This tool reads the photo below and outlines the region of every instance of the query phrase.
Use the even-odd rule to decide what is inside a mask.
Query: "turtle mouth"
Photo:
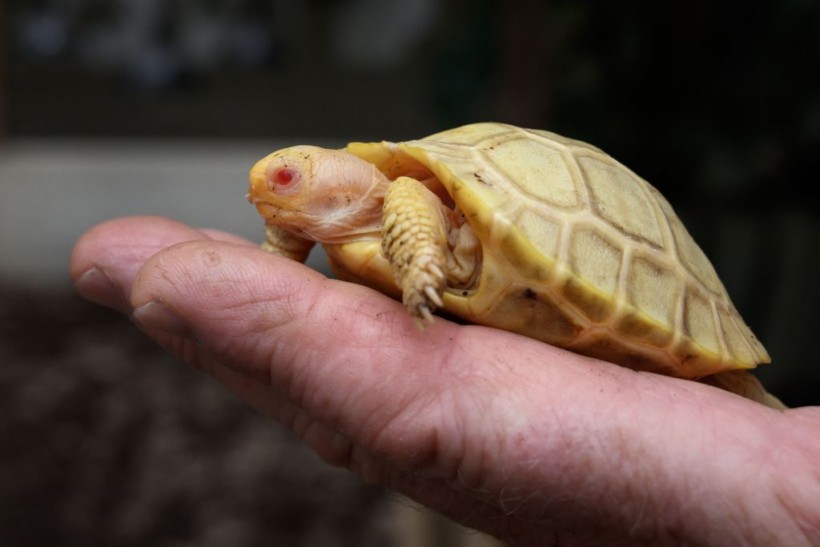
[[[287,200],[281,198],[269,190],[265,173],[252,170],[249,176],[249,187],[245,196],[248,202],[255,206],[260,215],[266,219],[270,219],[282,216],[282,213],[287,213],[291,211],[286,206]]]
[[[249,195],[249,200],[257,210],[259,215],[264,219],[267,226],[279,226],[293,228],[310,223],[310,215],[283,207],[269,200],[254,197]]]
[[[255,206],[258,212],[265,220],[267,225],[275,225],[278,223],[272,221],[280,217],[280,213],[283,211],[282,208],[271,203],[250,199],[251,203]]]
[[[267,225],[275,225],[279,223],[271,222],[281,217],[283,212],[288,212],[279,205],[254,193],[252,188],[246,195],[246,199],[254,206]]]
[[[268,190],[264,172],[263,174],[253,169],[249,176],[249,187],[245,197],[257,210],[268,226],[275,226],[280,224],[286,220],[290,211],[277,202]]]

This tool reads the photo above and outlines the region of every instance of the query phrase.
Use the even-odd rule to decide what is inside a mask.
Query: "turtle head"
[[[378,233],[383,200],[389,181],[374,165],[347,152],[310,146],[296,146],[274,152],[257,162],[250,170],[248,199],[257,209],[268,225],[282,227],[301,237],[324,243],[336,243],[355,240],[366,234]]]

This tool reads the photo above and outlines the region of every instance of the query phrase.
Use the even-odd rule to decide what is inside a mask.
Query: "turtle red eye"
[[[298,173],[291,169],[284,168],[277,171],[275,175],[277,183],[281,185],[286,186],[295,180],[294,179],[298,177]]]
[[[296,169],[285,167],[281,167],[270,173],[268,179],[271,190],[277,193],[286,195],[295,192],[297,188],[301,178],[300,172]]]

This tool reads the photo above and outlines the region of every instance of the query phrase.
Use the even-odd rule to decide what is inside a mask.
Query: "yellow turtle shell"
[[[651,185],[597,147],[544,131],[493,123],[480,123],[449,130],[418,140],[399,143],[350,143],[347,151],[376,165],[390,180],[405,174],[421,180],[436,178],[480,240],[483,254],[478,283],[473,290],[449,289],[444,296],[444,309],[471,322],[497,327],[638,370],[647,370],[685,378],[697,378],[723,371],[750,368],[770,360],[767,352],[738,314],[711,263],[686,230],[666,199]],[[326,247],[337,275],[396,294],[389,266],[380,255],[378,242],[366,241]]]

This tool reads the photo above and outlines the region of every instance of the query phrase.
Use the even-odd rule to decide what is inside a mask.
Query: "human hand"
[[[123,218],[99,225],[82,236],[72,253],[71,272],[81,296],[130,315],[147,335],[191,365],[204,370],[258,410],[297,432],[327,463],[346,467],[366,481],[392,488],[467,525],[522,545],[578,544],[820,544],[820,408],[814,407],[779,412],[703,384],[632,371],[496,329],[458,325],[439,318],[421,333],[400,304],[365,287],[330,280],[300,264],[259,250],[255,244],[219,231],[194,229],[165,218]]]

